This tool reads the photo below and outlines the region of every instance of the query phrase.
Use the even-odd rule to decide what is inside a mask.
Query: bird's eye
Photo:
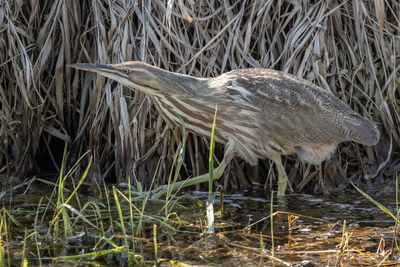
[[[122,70],[124,74],[129,74],[130,70],[128,69],[124,69]]]

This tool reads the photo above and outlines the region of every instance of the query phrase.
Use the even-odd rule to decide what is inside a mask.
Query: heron
[[[213,173],[213,180],[219,179],[231,160],[238,155],[251,165],[256,165],[259,159],[267,158],[273,161],[278,173],[278,196],[284,196],[287,188],[288,178],[281,159],[282,155],[296,154],[301,161],[317,165],[331,157],[339,143],[350,141],[369,146],[377,144],[380,134],[376,124],[358,114],[329,91],[302,78],[280,71],[262,68],[250,68],[233,70],[216,77],[202,78],[171,72],[137,60],[115,64],[97,64],[81,63],[68,65],[72,68],[93,72],[106,77],[132,89],[138,90],[151,98],[160,114],[170,127],[181,126],[181,117],[188,131],[205,138],[210,138],[216,105],[218,105],[218,113],[214,135],[214,141],[226,145],[222,161]],[[185,181],[185,186],[207,181],[208,173]]]

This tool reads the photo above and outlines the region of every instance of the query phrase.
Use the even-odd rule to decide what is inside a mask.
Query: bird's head
[[[116,64],[95,64],[81,63],[68,65],[69,67],[94,72],[111,79],[131,88],[137,89],[148,95],[173,94],[188,94],[187,90],[191,90],[191,86],[196,85],[201,79],[185,75],[173,73],[150,65],[146,63],[137,61],[132,61]]]

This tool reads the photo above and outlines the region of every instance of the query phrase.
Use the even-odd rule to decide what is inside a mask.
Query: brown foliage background
[[[155,109],[150,99],[138,92],[89,73],[75,71],[64,65],[79,62],[113,63],[134,60],[144,61],[169,70],[201,77],[216,76],[232,69],[251,67],[261,67],[278,69],[303,77],[331,91],[355,110],[378,124],[381,130],[381,142],[375,147],[365,147],[350,143],[341,145],[337,154],[320,168],[301,164],[293,156],[287,159],[286,164],[293,187],[298,190],[325,191],[346,186],[347,178],[379,181],[395,174],[400,168],[399,154],[400,142],[399,129],[400,115],[399,87],[400,51],[400,2],[379,0],[371,1],[263,1],[172,0],[110,1],[75,1],[71,0],[23,1],[10,0],[0,2],[0,174],[22,177],[40,172],[52,165],[60,166],[64,142],[68,142],[67,164],[72,164],[89,149],[94,161],[91,171],[95,178],[115,177],[118,182],[134,176],[147,185],[155,173],[158,160],[157,183],[162,184],[166,182],[180,132],[169,130]],[[258,168],[251,168],[236,158],[225,176],[225,186],[236,188],[254,182],[272,184],[275,172],[268,166],[268,161],[260,161]],[[182,178],[207,171],[208,141],[189,135],[185,168]],[[224,147],[218,146],[216,156],[221,157]],[[83,169],[87,163],[87,158],[81,164]]]

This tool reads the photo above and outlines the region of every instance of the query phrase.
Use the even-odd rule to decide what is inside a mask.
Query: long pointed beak
[[[95,72],[106,71],[104,72],[115,71],[115,69],[112,65],[104,64],[98,64],[82,63],[79,63],[75,64],[70,64],[65,66],[70,67],[77,69]]]
[[[67,67],[71,67],[76,69],[88,71],[97,73],[101,75],[126,85],[129,80],[129,79],[128,75],[122,72],[122,71],[111,64],[95,64],[83,63],[79,63],[77,64],[73,64],[67,65]],[[130,84],[127,86],[131,86]]]

